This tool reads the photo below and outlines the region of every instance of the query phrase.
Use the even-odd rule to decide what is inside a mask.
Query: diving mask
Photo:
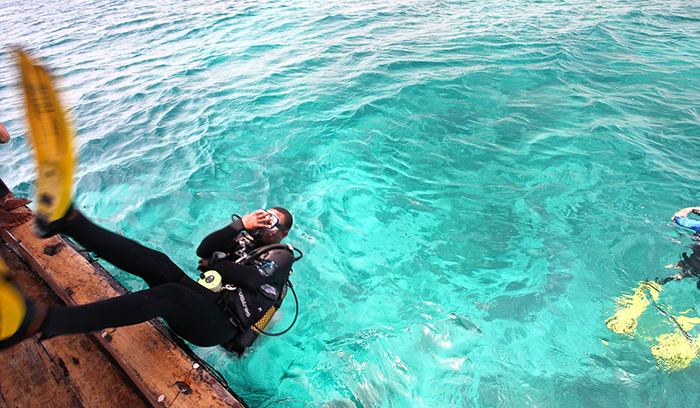
[[[271,225],[265,228],[257,228],[252,231],[250,231],[250,235],[257,239],[263,234],[265,230],[269,231],[277,229],[284,231],[288,231],[288,228],[282,225],[280,218],[276,214],[264,209],[260,209],[257,211],[261,211],[265,213],[270,217],[272,221]]]

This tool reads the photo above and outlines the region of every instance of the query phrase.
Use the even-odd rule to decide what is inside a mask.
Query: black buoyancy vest
[[[287,292],[288,276],[283,281],[273,284],[266,284],[256,288],[236,288],[227,289],[226,287],[222,290],[224,307],[232,317],[232,323],[238,327],[240,332],[230,340],[220,345],[227,350],[242,355],[247,347],[251,346],[279,308]],[[262,262],[259,258],[275,250],[287,250],[294,256],[294,249],[291,245],[283,244],[275,244],[250,250],[243,259],[239,258],[238,262],[244,264],[253,264]]]

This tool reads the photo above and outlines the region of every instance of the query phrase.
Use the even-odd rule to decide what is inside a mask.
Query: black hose
[[[688,340],[691,345],[695,345],[695,340],[685,331],[677,320],[669,313],[665,311],[659,306],[658,306],[656,302],[651,294],[649,294],[650,300],[651,305],[664,315],[669,318],[672,322],[682,333],[684,337]]]
[[[289,331],[294,325],[297,320],[299,312],[299,304],[297,296],[290,282],[288,280],[287,285],[291,290],[295,299],[296,306],[296,310],[294,319],[290,326],[285,330],[281,332],[277,333],[268,333],[261,329],[254,323],[253,326],[257,331],[268,336],[274,337],[275,336],[279,336]]]

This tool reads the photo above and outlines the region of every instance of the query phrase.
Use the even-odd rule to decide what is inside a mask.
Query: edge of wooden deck
[[[94,334],[99,343],[104,347],[154,407],[247,407],[240,397],[231,390],[222,378],[218,377],[185,343],[158,320],[153,320],[139,325],[104,330]],[[7,229],[0,228],[0,237],[41,276],[56,294],[68,305],[84,304],[122,295],[129,292],[95,260],[69,240],[59,236],[43,239],[37,238],[31,230],[30,223]]]
[[[91,334],[78,334],[70,336],[61,336],[40,342],[37,336],[0,352],[0,408],[27,408],[48,405],[58,408],[69,407],[74,408],[93,407],[116,408],[144,408],[152,406],[145,397],[112,357]],[[38,303],[49,306],[60,306],[64,304],[36,272],[0,238],[0,255],[10,269],[5,276]]]

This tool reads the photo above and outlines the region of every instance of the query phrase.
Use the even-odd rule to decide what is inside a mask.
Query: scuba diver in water
[[[661,286],[673,280],[681,280],[685,278],[693,276],[700,277],[700,221],[689,219],[688,214],[693,213],[700,216],[700,207],[688,207],[680,210],[673,214],[672,221],[681,226],[695,231],[693,238],[696,242],[691,248],[692,252],[689,257],[686,252],[682,254],[680,261],[675,264],[666,265],[665,268],[681,269],[681,272],[658,281]],[[697,284],[698,289],[700,289],[700,279]]]
[[[26,313],[18,322],[19,327],[11,336],[0,337],[0,349],[7,348],[40,332],[42,339],[60,335],[93,332],[108,328],[132,325],[161,317],[176,334],[195,345],[205,347],[219,345],[240,355],[251,344],[279,306],[290,284],[288,280],[295,259],[293,247],[280,243],[287,235],[293,223],[292,215],[282,207],[255,211],[242,217],[232,216],[231,224],[205,237],[197,250],[200,270],[207,271],[199,283],[189,277],[163,253],[148,248],[96,225],[71,206],[63,217],[45,226],[36,225],[44,238],[60,233],[69,236],[86,249],[119,268],[144,279],[149,289],[81,306],[42,307],[25,298]],[[13,287],[5,281],[4,286],[0,285],[0,304],[11,305]],[[221,283],[214,286],[210,285],[213,280]]]
[[[107,328],[134,325],[160,316],[176,334],[195,345],[205,347],[221,345],[230,351],[240,354],[262,333],[271,335],[263,330],[284,299],[288,288],[294,293],[289,279],[293,262],[301,258],[301,253],[290,245],[280,244],[294,224],[292,215],[282,207],[256,211],[241,217],[233,215],[231,224],[205,237],[196,253],[203,258],[198,268],[204,272],[199,282],[190,278],[164,254],[95,225],[73,207],[72,181],[75,164],[72,142],[73,133],[64,114],[48,72],[21,49],[16,49],[22,80],[30,129],[30,135],[37,165],[35,233],[44,238],[63,233],[88,250],[122,270],[144,279],[149,289],[80,306],[42,307],[22,296],[14,286],[0,277],[0,349],[8,348],[37,333],[46,338],[62,335],[93,332]]]

